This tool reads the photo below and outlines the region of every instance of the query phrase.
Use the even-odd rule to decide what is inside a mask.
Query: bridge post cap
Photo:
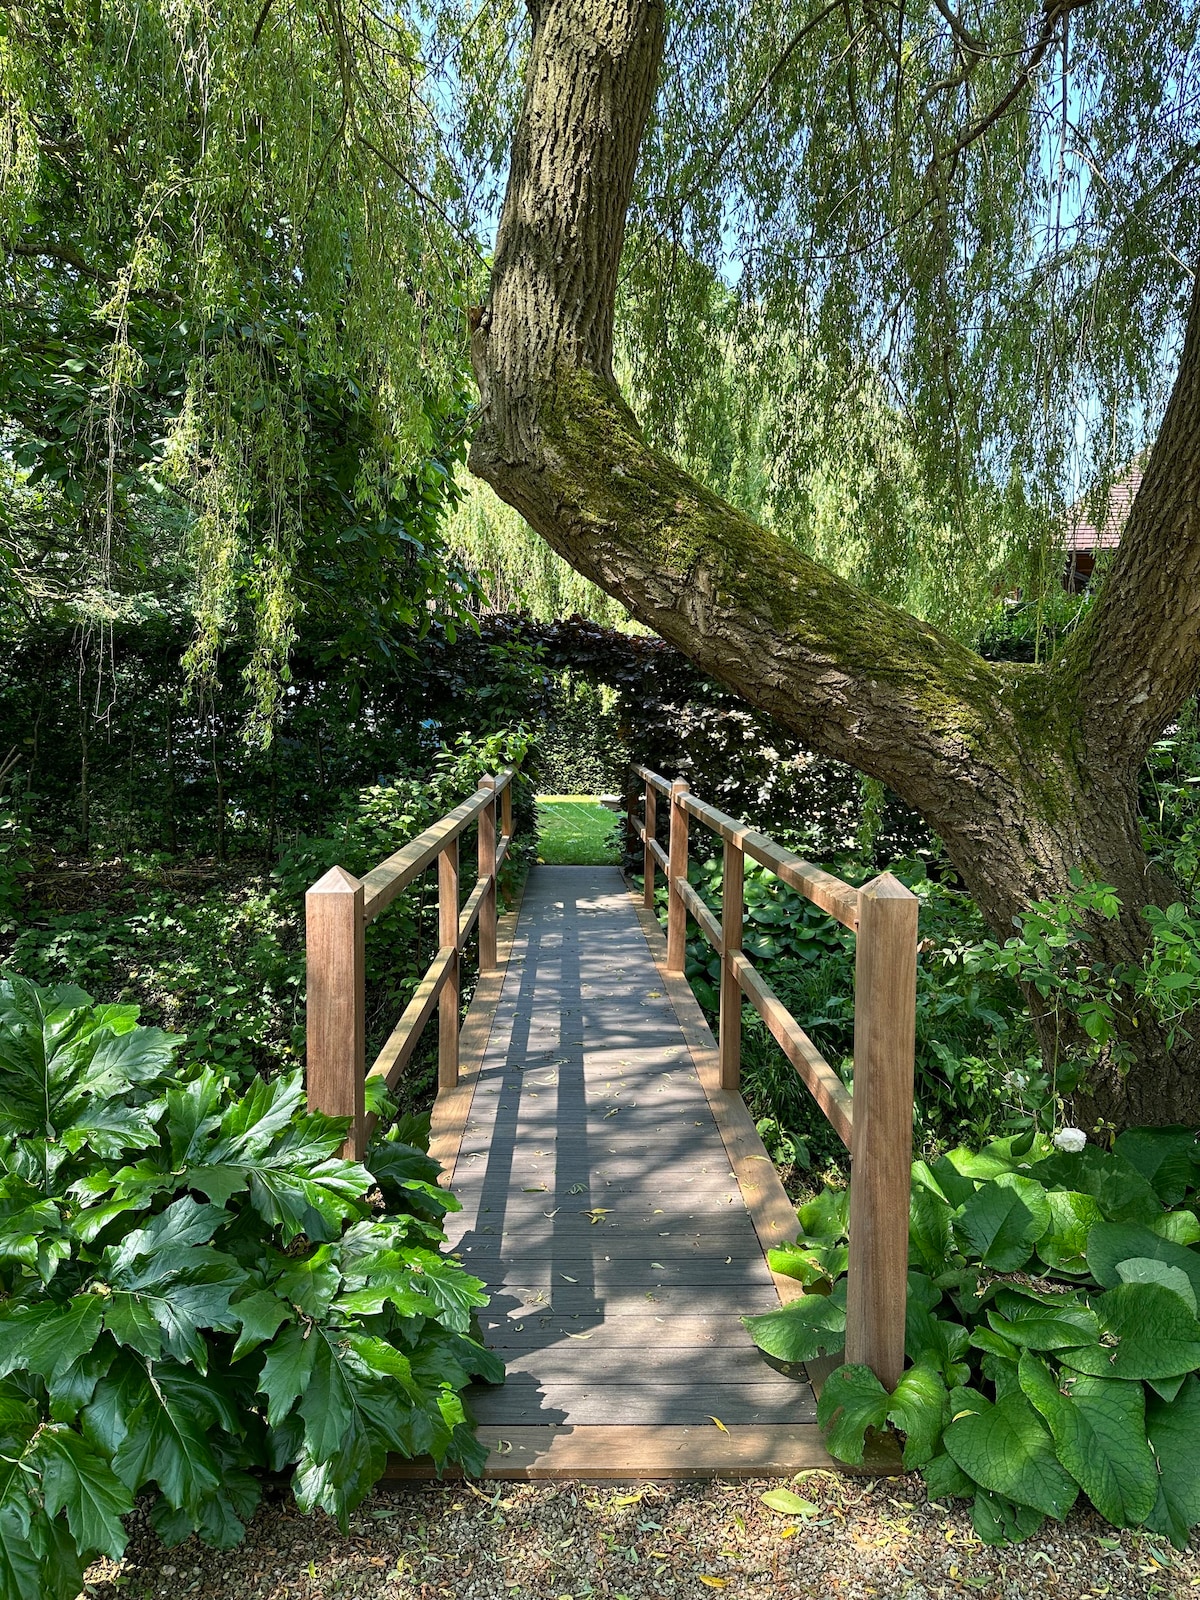
[[[890,872],[883,872],[862,886],[858,891],[859,895],[876,900],[909,900],[914,901],[918,898]]]
[[[307,896],[338,894],[353,894],[363,889],[363,883],[338,864],[331,868],[307,890]]]

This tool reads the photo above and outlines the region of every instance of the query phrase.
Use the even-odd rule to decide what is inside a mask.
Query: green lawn
[[[538,842],[538,860],[547,864],[588,865],[619,864],[620,851],[611,841],[618,818],[592,798],[585,796],[544,796],[537,799],[539,831]]]

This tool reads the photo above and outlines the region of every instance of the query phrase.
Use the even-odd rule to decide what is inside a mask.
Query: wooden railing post
[[[724,1090],[740,1089],[740,1071],[742,990],[735,970],[733,956],[742,950],[744,905],[744,852],[727,839],[724,844],[723,864],[721,974],[719,1026],[720,1084]]]
[[[459,1021],[461,974],[461,947],[459,933],[459,849],[457,836],[448,842],[438,856],[439,916],[439,944],[442,949],[453,946],[455,953],[439,997],[438,1091],[455,1087],[458,1082],[459,1050]]]
[[[892,875],[884,873],[860,889],[856,969],[853,1108],[846,1344],[846,1361],[868,1366],[890,1392],[903,1372],[914,1080],[915,1002],[918,902]]]
[[[513,779],[511,774],[501,794],[501,835],[506,838],[511,838],[513,833]]]
[[[680,777],[671,784],[668,886],[667,970],[673,972],[683,972],[685,967],[686,941],[686,905],[676,886],[677,879],[688,880],[688,816],[681,803],[682,796],[690,792],[689,785]]]
[[[653,909],[655,896],[655,878],[656,862],[652,847],[656,837],[657,796],[652,784],[646,781],[644,803],[644,880],[643,901],[645,907]]]
[[[364,885],[341,867],[334,866],[306,892],[306,962],[307,1096],[309,1109],[354,1119],[342,1152],[351,1159],[360,1159],[365,1152],[364,1078],[365,1012],[365,942]]]
[[[492,799],[480,813],[478,821],[478,874],[481,881],[490,876],[491,881],[480,906],[479,921],[479,970],[481,974],[494,971],[497,965],[496,816],[495,778],[489,775],[480,779],[479,788],[493,790]]]

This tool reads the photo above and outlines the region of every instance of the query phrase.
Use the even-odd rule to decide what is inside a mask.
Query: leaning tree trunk
[[[1067,891],[1072,867],[1116,886],[1125,908],[1120,922],[1096,927],[1097,955],[1138,960],[1146,935],[1139,908],[1171,898],[1171,886],[1149,867],[1139,841],[1135,777],[1149,743],[1196,684],[1200,635],[1200,324],[1194,307],[1176,389],[1114,570],[1084,631],[1046,667],[988,663],[964,645],[839,579],[719,499],[647,442],[611,373],[614,299],[626,214],[642,132],[654,95],[662,50],[663,0],[536,0],[532,44],[488,301],[474,319],[473,358],[483,404],[469,462],[566,559],[704,669],[791,729],[810,746],[885,781],[935,828],[994,930],[1003,938],[1032,899]],[[1101,1062],[1091,1075],[1081,1113],[1115,1123],[1200,1120],[1200,1081],[1186,1052],[1171,1056],[1143,1029],[1131,1035],[1137,1062],[1124,1074]]]

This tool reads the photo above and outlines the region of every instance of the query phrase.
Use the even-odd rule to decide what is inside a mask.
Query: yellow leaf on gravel
[[[615,1497],[612,1503],[616,1506],[624,1506],[639,1503],[643,1498],[643,1493],[639,1492],[632,1494],[623,1496]]]
[[[699,1581],[703,1584],[711,1588],[723,1588],[727,1586],[728,1580],[724,1578],[703,1574],[699,1574]]]
[[[709,1420],[712,1421],[717,1428],[724,1433],[728,1433],[728,1429],[720,1419],[714,1416],[710,1416]]]

